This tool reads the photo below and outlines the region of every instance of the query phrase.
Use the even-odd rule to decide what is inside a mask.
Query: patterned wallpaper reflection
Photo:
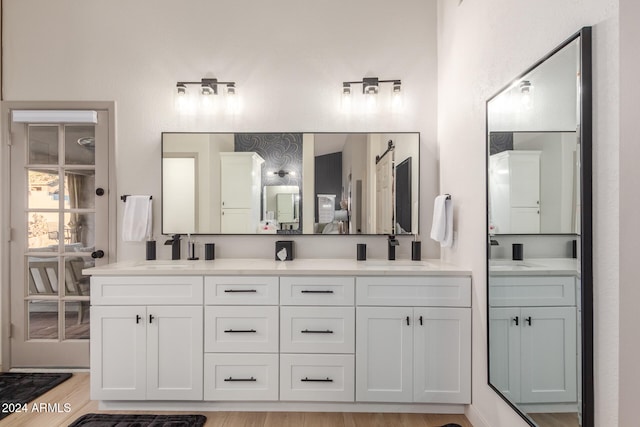
[[[279,231],[280,234],[301,234],[303,197],[302,190],[302,133],[235,133],[234,150],[238,152],[257,152],[265,161],[262,170],[262,187],[269,185],[297,185],[300,190],[299,230],[285,230]],[[281,177],[274,173],[283,170],[289,173]]]

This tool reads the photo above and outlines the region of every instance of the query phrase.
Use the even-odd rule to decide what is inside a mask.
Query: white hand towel
[[[122,237],[123,241],[141,241],[151,238],[152,230],[152,200],[151,196],[145,195],[140,196],[127,196],[125,203],[125,207],[123,216],[122,231]]]
[[[445,195],[440,195],[435,198],[434,203],[433,218],[432,227],[431,231],[430,236],[433,240],[440,242],[444,242],[446,231],[446,208],[445,204],[447,196]]]
[[[444,239],[441,243],[441,247],[453,247],[453,202],[450,198],[445,201],[445,234]]]

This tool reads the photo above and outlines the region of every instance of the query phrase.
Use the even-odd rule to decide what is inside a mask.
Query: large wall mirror
[[[309,234],[324,235],[351,234],[417,234],[419,219],[419,133],[162,133],[162,234]]]
[[[560,426],[573,427],[594,425],[593,406],[593,368],[591,148],[591,29],[583,28],[516,79],[487,102],[487,209],[488,339],[489,383],[530,425],[544,427]]]

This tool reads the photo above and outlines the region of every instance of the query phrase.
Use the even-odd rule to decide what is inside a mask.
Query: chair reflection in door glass
[[[30,299],[29,304],[29,338],[34,339],[58,339],[58,300],[46,299],[47,296],[57,296],[59,292],[59,284],[58,263],[55,258],[45,258],[29,257],[29,296],[41,296],[46,298],[38,299]],[[89,325],[87,311],[89,307],[89,300],[76,300],[72,297],[89,296],[89,277],[82,275],[82,270],[85,266],[85,259],[78,257],[70,257],[65,260],[65,296],[73,299],[65,301],[65,339],[88,338]]]

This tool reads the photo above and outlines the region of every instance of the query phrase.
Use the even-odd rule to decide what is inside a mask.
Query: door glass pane
[[[58,339],[58,301],[32,300],[28,302],[28,307],[29,339]]]
[[[65,311],[65,339],[89,339],[89,300],[84,301],[68,301],[64,303]]]
[[[95,170],[66,170],[64,173],[64,209],[93,209],[95,206]]]
[[[28,209],[59,209],[59,176],[56,169],[28,169]]]
[[[65,126],[65,163],[72,165],[95,165],[95,131],[94,126],[82,126],[74,125],[72,126]]]
[[[88,296],[90,293],[90,277],[82,274],[82,270],[86,268],[92,268],[95,264],[95,260],[90,257],[68,256],[65,259],[65,294],[68,296]]]
[[[80,213],[68,212],[64,214],[65,233],[69,235],[68,241],[65,241],[65,252],[75,251],[86,252],[93,252],[95,245],[95,213]]]
[[[57,295],[59,290],[58,259],[57,257],[27,257],[27,273],[29,284],[29,295]]]
[[[59,230],[59,212],[27,212],[28,230],[28,251],[57,251],[60,238],[65,242],[68,238],[63,231]]]
[[[28,130],[28,164],[58,164],[58,126],[47,126],[29,125]]]

